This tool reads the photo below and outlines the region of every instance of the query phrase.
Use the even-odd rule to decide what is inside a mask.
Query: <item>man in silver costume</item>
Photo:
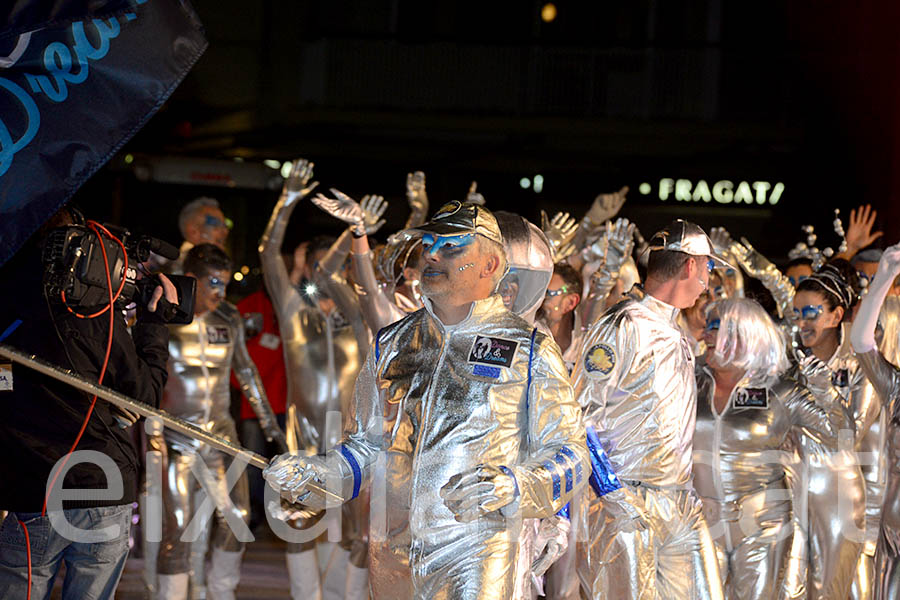
[[[583,512],[585,539],[578,544],[578,570],[583,596],[594,599],[681,598],[719,599],[723,596],[715,552],[701,509],[701,503],[691,488],[692,444],[696,407],[693,352],[674,320],[679,310],[691,306],[707,286],[708,276],[716,261],[710,240],[699,226],[678,219],[651,238],[646,288],[635,286],[625,299],[607,311],[590,329],[583,343],[583,354],[573,374],[576,395],[582,407],[594,472]]]
[[[289,499],[318,509],[326,504],[323,495],[306,484],[315,480],[348,501],[370,482],[385,494],[373,492],[373,521],[380,512],[384,528],[370,539],[371,586],[391,590],[394,598],[501,600],[513,594],[520,518],[549,517],[561,509],[589,475],[579,416],[557,347],[553,341],[504,308],[495,291],[506,265],[500,232],[494,215],[478,205],[450,202],[423,226],[406,233],[423,237],[425,308],[382,330],[376,338],[356,385],[353,419],[340,446],[323,457],[287,455],[274,459],[266,471],[267,482]]]
[[[176,260],[167,263],[165,258],[152,254],[151,261],[151,266],[158,266],[167,272],[179,274],[183,273],[183,261],[188,251],[197,244],[210,243],[224,250],[229,232],[224,214],[217,200],[210,197],[198,197],[184,206],[179,213],[178,224],[183,240],[179,250],[180,254]]]
[[[234,422],[230,414],[229,378],[233,370],[257,415],[266,436],[286,448],[284,434],[279,430],[257,371],[246,349],[243,320],[236,307],[224,301],[226,283],[231,278],[231,264],[225,252],[210,243],[192,247],[183,263],[186,274],[198,279],[193,322],[187,325],[169,326],[169,376],[161,404],[165,411],[236,443],[238,439]],[[240,574],[240,564],[244,546],[233,530],[235,519],[247,523],[249,519],[249,499],[245,472],[231,487],[225,477],[232,460],[222,453],[174,432],[164,431],[161,437],[150,435],[149,446],[164,456],[162,539],[159,546],[157,561],[159,597],[169,599],[187,598],[189,573],[193,576],[192,598],[203,598],[203,580],[208,524],[197,541],[181,539],[186,533],[203,495],[199,489],[212,498],[217,508],[212,559],[208,582],[209,598],[233,598]],[[196,461],[201,461],[205,468],[197,469]]]
[[[784,375],[789,365],[782,333],[758,303],[747,299],[725,299],[711,305],[705,334],[706,348],[705,360],[696,370],[698,393],[696,426],[693,441],[693,483],[703,502],[703,511],[715,543],[726,596],[735,600],[796,598],[805,583],[805,574],[789,562],[793,528],[790,486],[786,480],[784,450],[790,442],[789,434],[796,429],[833,449],[837,446],[837,432],[846,422],[838,401],[831,402],[829,411],[819,406],[808,390]]]
[[[890,417],[890,428],[885,453],[888,465],[881,524],[875,556],[873,595],[877,600],[886,600],[900,597],[900,432],[900,417],[898,403],[900,395],[900,370],[886,359],[884,354],[877,349],[875,336],[881,308],[882,320],[892,319],[894,327],[889,327],[883,322],[885,336],[899,334],[896,325],[897,313],[886,314],[882,306],[891,290],[893,283],[900,272],[900,245],[893,245],[883,252],[868,292],[861,303],[850,334],[852,345],[860,365],[882,400],[885,413]],[[892,340],[885,339],[883,345],[896,350],[897,342],[895,336]]]
[[[305,453],[323,453],[337,441],[339,432],[325,432],[326,414],[330,411],[348,415],[355,381],[369,343],[369,333],[363,322],[357,297],[338,272],[346,259],[352,237],[349,229],[343,233],[327,252],[311,252],[305,259],[307,280],[299,291],[292,283],[280,253],[287,225],[299,201],[311,193],[318,183],[310,182],[313,164],[304,160],[296,160],[261,240],[259,250],[265,284],[278,318],[288,376],[287,389],[287,439],[290,450]],[[366,545],[358,511],[349,506],[342,516],[342,537],[340,551],[323,542],[319,545],[324,553],[332,549],[331,569],[321,578],[315,540],[288,544],[286,560],[293,598],[317,600],[332,587],[339,596],[351,590],[354,598],[366,587]],[[298,520],[297,527],[305,529],[317,523],[322,515],[310,515]],[[367,225],[372,233],[382,222],[377,214]]]

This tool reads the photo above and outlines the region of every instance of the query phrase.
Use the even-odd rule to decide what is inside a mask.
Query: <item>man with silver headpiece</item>
[[[588,476],[582,426],[558,349],[552,340],[503,307],[501,298],[494,292],[507,266],[501,235],[495,216],[479,205],[451,202],[438,211],[429,223],[406,233],[421,237],[425,258],[423,276],[424,308],[378,332],[357,383],[351,421],[340,446],[323,457],[287,455],[275,458],[265,472],[266,480],[285,497],[311,507],[325,507],[324,495],[309,483],[327,484],[344,502],[358,495],[364,486],[373,481],[372,519],[383,521],[383,531],[372,530],[370,544],[370,581],[374,592],[385,597],[460,600],[506,599],[513,593],[520,519],[552,516],[563,507]]]
[[[711,243],[701,227],[678,219],[650,239],[647,280],[644,289],[635,286],[624,300],[612,307],[592,326],[583,343],[582,357],[572,374],[577,397],[582,407],[593,468],[587,506],[582,510],[586,539],[579,543],[578,570],[584,596],[592,598],[722,598],[722,588],[712,542],[701,512],[701,503],[692,489],[692,439],[694,431],[696,399],[693,356],[690,345],[674,321],[679,310],[691,306],[707,286],[709,273],[719,260],[714,254]]]
[[[224,300],[226,283],[231,277],[231,263],[224,251],[212,244],[199,244],[188,251],[183,263],[185,273],[198,279],[193,321],[189,324],[169,327],[169,375],[160,406],[167,412],[234,442],[238,439],[235,424],[230,413],[229,381],[232,369],[258,417],[267,438],[286,448],[285,440],[269,404],[260,377],[246,349],[243,319],[235,307]],[[184,541],[198,504],[195,499],[200,487],[216,505],[216,524],[208,588],[209,598],[232,598],[238,582],[244,545],[233,530],[236,522],[249,522],[249,495],[245,472],[232,487],[225,477],[231,461],[225,454],[179,434],[166,430],[149,436],[148,445],[164,457],[162,490],[164,514],[157,560],[159,597],[170,599],[187,598],[190,572],[192,576],[193,598],[203,597],[204,569],[208,531],[205,527],[198,540]],[[149,567],[144,576],[149,590],[154,589],[153,572]],[[195,473],[204,473],[198,486]],[[205,468],[197,469],[196,461],[201,461]]]

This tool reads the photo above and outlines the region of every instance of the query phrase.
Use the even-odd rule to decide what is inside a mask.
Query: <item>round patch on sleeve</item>
[[[586,372],[603,375],[608,375],[613,369],[616,363],[616,355],[612,347],[604,343],[598,343],[590,348],[586,354],[584,359]]]

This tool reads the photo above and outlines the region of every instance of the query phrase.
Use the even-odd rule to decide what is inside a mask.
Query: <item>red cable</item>
[[[80,318],[94,318],[109,310],[109,330],[106,350],[103,363],[98,378],[98,386],[102,384],[108,364],[113,336],[114,318],[114,303],[120,294],[124,285],[125,278],[123,273],[121,285],[113,297],[110,269],[108,257],[103,240],[98,229],[101,230],[118,244],[122,250],[126,267],[128,262],[126,251],[122,242],[96,221],[88,221],[88,225],[98,236],[104,261],[109,299],[109,304],[102,310],[92,315],[84,315],[77,313],[67,306],[68,311]],[[53,488],[58,477],[71,455],[75,450],[88,424],[97,400],[97,395],[94,395],[81,427],[73,444],[53,476],[44,500],[41,516],[45,516],[50,492]],[[28,531],[24,521],[18,520],[19,524],[23,529],[26,543],[28,579],[27,600],[31,599],[32,570],[31,563],[30,541]]]
[[[26,545],[27,557],[26,556],[27,564],[28,586],[27,591],[26,600],[30,600],[31,596],[32,565],[30,550],[30,542],[28,530],[24,522],[17,519],[24,532]]]

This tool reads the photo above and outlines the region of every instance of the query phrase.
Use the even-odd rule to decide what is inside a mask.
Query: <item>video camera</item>
[[[45,267],[44,286],[49,298],[60,298],[72,308],[103,306],[109,302],[107,275],[103,252],[105,247],[113,295],[122,287],[116,302],[116,308],[123,308],[133,302],[146,308],[156,287],[161,284],[157,274],[138,279],[138,265],[149,260],[151,251],[172,260],[178,259],[179,249],[161,240],[145,235],[135,236],[124,228],[107,225],[95,229],[85,225],[77,224],[51,230],[45,242],[42,259]],[[170,304],[162,297],[156,310],[167,323],[186,324],[192,322],[197,280],[188,276],[167,275],[178,292],[178,304]],[[103,231],[110,233],[112,237],[99,234]]]

